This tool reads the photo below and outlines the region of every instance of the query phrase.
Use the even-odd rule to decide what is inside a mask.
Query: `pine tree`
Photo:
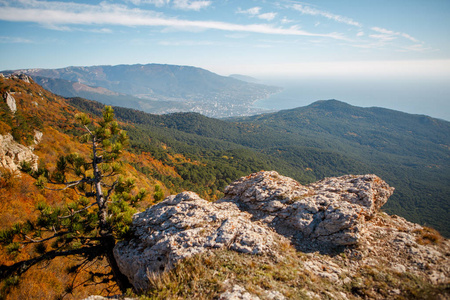
[[[129,227],[134,210],[133,206],[145,196],[145,190],[141,190],[134,197],[131,192],[134,187],[134,179],[126,179],[121,175],[122,163],[119,159],[124,148],[128,143],[128,138],[126,132],[120,129],[118,123],[114,119],[114,113],[112,107],[106,106],[103,112],[103,119],[94,125],[85,113],[76,116],[86,132],[81,138],[83,143],[88,143],[90,150],[90,157],[84,157],[76,153],[65,155],[58,158],[56,168],[53,172],[41,169],[33,174],[37,179],[36,184],[43,189],[60,190],[74,189],[79,196],[78,200],[63,207],[52,207],[42,203],[38,205],[39,216],[35,222],[28,221],[15,225],[11,228],[0,232],[0,241],[12,249],[16,249],[18,243],[35,243],[38,256],[26,261],[20,262],[10,266],[0,266],[0,280],[13,275],[19,275],[28,270],[32,265],[58,256],[81,255],[90,261],[94,258],[105,257],[111,269],[113,277],[122,291],[130,287],[127,277],[120,272],[113,254],[113,248],[117,240],[126,237],[129,233]],[[51,251],[46,247],[50,244]]]

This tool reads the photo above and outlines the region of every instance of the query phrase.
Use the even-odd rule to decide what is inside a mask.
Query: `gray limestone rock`
[[[370,175],[354,176],[350,175],[334,178],[327,178],[305,187],[293,179],[279,175],[276,171],[255,173],[237,180],[225,189],[225,197],[219,201],[236,203],[242,209],[252,214],[257,218],[266,222],[280,233],[289,236],[295,236],[300,239],[312,239],[322,242],[337,245],[348,245],[357,244],[364,232],[366,220],[370,219],[388,199],[394,189],[390,187],[376,175]]]
[[[231,289],[225,292],[220,295],[219,300],[258,300],[261,299],[257,296],[251,294],[242,287],[238,285],[234,285]]]
[[[151,273],[157,273],[172,267],[178,260],[216,248],[226,248],[243,253],[260,254],[273,253],[277,248],[277,242],[281,237],[264,225],[251,221],[251,214],[240,211],[234,203],[214,203],[206,201],[193,192],[184,192],[174,196],[170,196],[160,203],[134,216],[133,225],[135,238],[128,242],[121,242],[116,245],[114,253],[121,270],[130,280],[135,288],[139,290],[147,288],[148,282],[147,276]]]
[[[11,111],[11,112],[15,113],[17,110],[16,102],[14,98],[10,93],[6,92],[4,95],[4,99],[6,103]]]
[[[19,171],[20,163],[24,161],[29,162],[33,170],[37,170],[38,164],[38,156],[34,154],[30,148],[16,142],[11,134],[5,135],[0,135],[0,167],[6,168],[12,171]]]
[[[343,250],[339,255],[325,255],[317,248],[311,248],[303,258],[303,269],[337,287],[352,283],[352,278],[366,268],[380,268],[394,274],[408,272],[421,277],[433,284],[448,284],[450,272],[450,242],[445,239],[439,242],[422,243],[423,236],[429,233],[427,229],[397,216],[390,216],[378,211],[394,190],[375,175],[347,176],[328,178],[306,186],[275,172],[259,172],[240,179],[225,189],[225,197],[214,203],[202,199],[192,191],[173,196],[141,213],[135,215],[133,221],[134,239],[118,243],[113,251],[121,270],[130,280],[137,290],[145,290],[148,286],[148,278],[173,267],[180,260],[212,249],[223,248],[250,254],[268,254],[272,257],[283,257],[281,242],[287,243],[289,237],[294,244],[338,246]],[[223,299],[255,299],[259,298],[236,284],[226,284],[229,289],[219,297]],[[263,299],[284,299],[280,292],[272,291],[259,296]],[[346,300],[349,295],[341,292],[323,296]],[[388,293],[399,294],[394,286]],[[310,298],[321,297],[317,294],[310,294]]]

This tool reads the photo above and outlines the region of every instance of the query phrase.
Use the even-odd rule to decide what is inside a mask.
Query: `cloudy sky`
[[[404,76],[423,75],[441,77],[450,75],[450,0],[323,0],[303,2],[291,0],[260,1],[246,0],[132,0],[76,1],[24,0],[10,1],[0,0],[0,70],[26,68],[54,68],[70,66],[107,65],[144,63],[162,63],[198,66],[225,75],[236,73],[251,75],[274,75],[339,76],[361,74]]]

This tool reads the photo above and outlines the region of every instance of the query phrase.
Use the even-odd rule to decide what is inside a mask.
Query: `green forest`
[[[383,209],[388,213],[401,215],[411,221],[437,228],[444,236],[450,236],[450,185],[450,123],[426,116],[408,114],[381,108],[364,108],[356,107],[334,100],[316,102],[308,106],[269,114],[222,120],[209,118],[195,113],[178,113],[163,115],[154,115],[127,108],[115,107],[117,119],[127,124],[123,127],[129,132],[131,148],[137,153],[143,151],[150,153],[167,164],[173,164],[181,178],[161,175],[151,170],[141,170],[179,191],[186,189],[192,190],[204,196],[219,195],[225,186],[239,177],[259,170],[275,170],[304,184],[310,183],[325,177],[353,174],[376,173],[397,190]],[[70,102],[79,109],[99,115],[104,105],[79,98],[71,98]],[[179,152],[190,160],[199,163],[174,162],[168,158]]]

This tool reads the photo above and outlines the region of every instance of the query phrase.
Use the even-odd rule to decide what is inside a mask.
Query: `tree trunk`
[[[111,234],[107,234],[101,237],[101,244],[104,250],[108,263],[111,268],[114,278],[120,289],[122,293],[126,293],[127,289],[132,288],[132,286],[127,276],[122,273],[119,268],[116,260],[113,253],[113,249],[115,245],[115,237]]]
[[[95,137],[94,136],[92,141],[93,151],[93,158],[92,163],[95,183],[96,201],[99,208],[98,215],[101,240],[100,240],[108,263],[111,268],[113,276],[121,291],[125,293],[128,288],[132,287],[128,279],[120,270],[113,253],[113,249],[116,242],[111,229],[107,222],[108,213],[107,206],[107,200],[103,194],[101,186],[102,175],[99,170],[98,164],[99,160],[98,160]]]

